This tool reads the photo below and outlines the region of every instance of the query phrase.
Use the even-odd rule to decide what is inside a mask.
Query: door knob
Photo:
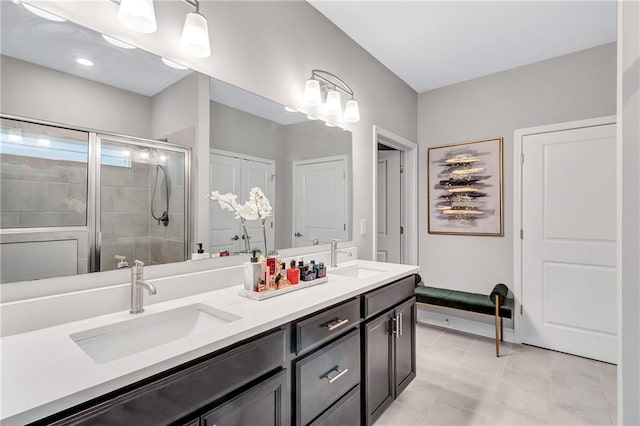
[[[298,238],[303,236],[303,234],[299,232],[297,232],[294,234],[296,238],[297,236]]]
[[[235,235],[235,236],[230,239],[234,241],[235,241],[239,240],[239,236],[237,235]]]

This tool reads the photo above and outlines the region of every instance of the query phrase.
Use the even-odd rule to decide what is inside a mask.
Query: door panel
[[[393,361],[391,325],[392,312],[388,312],[364,325],[365,363],[366,408],[367,424],[371,425],[393,401],[392,365]]]
[[[269,200],[273,209],[275,205],[275,163],[265,163],[257,161],[246,160],[242,160],[242,181],[239,199],[243,202],[247,200],[251,189],[255,187],[260,187]],[[247,222],[247,230],[249,235],[251,248],[255,248],[260,250],[264,250],[264,239],[261,224],[259,220]],[[274,230],[273,217],[275,217],[275,208],[272,212],[272,216],[268,218],[266,223],[267,239],[269,250],[274,250]]]
[[[240,239],[241,235],[239,221],[232,212],[222,209],[217,202],[211,202],[209,207],[210,221],[210,243],[209,252],[214,253],[225,250],[232,252],[236,252],[244,250],[244,244]],[[239,194],[241,174],[241,161],[236,158],[214,154],[210,154],[210,191],[217,191],[222,194],[230,192],[235,194]]]
[[[294,221],[293,228],[294,234],[292,241],[294,247],[308,246],[317,243],[325,243],[333,239],[346,240],[348,234],[346,229],[347,217],[347,207],[346,198],[347,194],[346,159],[334,159],[328,160],[318,159],[311,162],[293,162],[293,189]]]
[[[415,322],[415,299],[411,300],[396,308],[395,312],[399,323],[398,328],[398,332],[395,337],[395,390],[394,397],[396,398],[416,376],[416,355]]]
[[[378,151],[377,176],[377,248],[376,261],[401,263],[401,236],[400,232],[401,220],[401,179],[400,175],[401,165],[401,151]]]
[[[522,213],[524,235],[523,244],[523,342],[610,362],[616,361],[616,194],[616,157],[615,124],[526,136],[523,140],[523,150],[525,161],[523,165]]]

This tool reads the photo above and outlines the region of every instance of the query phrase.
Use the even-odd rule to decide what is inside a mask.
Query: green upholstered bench
[[[495,316],[496,338],[496,356],[499,357],[499,342],[503,340],[503,318],[511,319],[513,315],[514,303],[513,298],[508,298],[508,289],[506,285],[497,283],[490,295],[473,293],[447,289],[425,286],[417,286],[415,290],[417,304],[433,305]]]

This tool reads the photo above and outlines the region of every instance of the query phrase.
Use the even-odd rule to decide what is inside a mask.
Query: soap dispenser
[[[256,292],[260,290],[259,289],[260,282],[263,276],[265,267],[265,263],[259,262],[258,263],[257,250],[252,250],[252,256],[249,262],[244,262],[244,289],[248,291],[252,291]]]
[[[199,244],[195,244],[198,246],[197,251],[196,253],[192,253],[192,260],[207,259],[210,257],[209,253],[205,253],[203,248],[203,244],[201,243],[197,243]]]

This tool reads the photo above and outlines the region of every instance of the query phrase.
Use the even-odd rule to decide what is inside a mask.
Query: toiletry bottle
[[[280,265],[280,270],[279,272],[282,278],[281,279],[280,284],[280,288],[284,288],[289,286],[291,284],[288,279],[286,268],[286,265],[283,261]]]
[[[326,277],[326,267],[323,262],[320,262],[318,266],[317,273],[317,278],[322,278]]]
[[[300,275],[300,270],[296,267],[296,263],[295,260],[292,260],[290,266],[291,266],[287,271],[287,278],[290,283],[290,284],[294,285],[299,283]]]
[[[209,253],[205,253],[202,243],[199,243],[195,245],[199,246],[198,247],[196,253],[192,253],[192,260],[207,259],[210,257]]]
[[[258,291],[258,287],[263,273],[263,264],[259,263],[256,255],[256,251],[254,250],[251,257],[249,262],[244,262],[244,289],[250,291]]]
[[[266,260],[267,265],[269,268],[271,276],[276,274],[276,259],[273,257],[268,257]]]

